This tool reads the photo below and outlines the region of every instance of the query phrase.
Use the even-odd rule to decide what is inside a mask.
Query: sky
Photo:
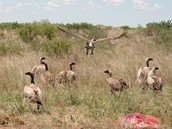
[[[5,22],[12,22],[25,23],[44,20],[47,20],[52,23],[64,23],[62,24],[71,23],[89,23],[95,25],[101,25],[117,27],[126,25],[132,27],[136,27],[140,25],[144,27],[147,23],[154,22],[158,22],[163,21],[172,20],[172,0],[0,0],[0,23]]]

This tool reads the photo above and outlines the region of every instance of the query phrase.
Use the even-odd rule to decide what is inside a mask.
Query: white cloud
[[[5,8],[3,12],[2,10],[2,12],[8,13],[12,11],[13,10],[9,8]]]
[[[59,3],[58,3],[54,1],[49,1],[46,6],[46,7],[43,8],[43,10],[48,11],[54,11],[60,6]]]
[[[68,5],[76,3],[78,0],[49,0],[47,4],[43,7],[41,7],[39,8],[43,11],[46,11],[53,12],[57,10],[60,6],[64,4],[68,4]]]
[[[133,0],[134,7],[137,8],[145,10],[145,9],[154,10],[159,9],[157,8],[161,8],[164,7],[158,4],[154,4],[147,2],[146,2],[143,0]]]
[[[24,2],[20,2],[16,4],[14,8],[18,9],[23,8],[30,5],[30,3]]]
[[[82,8],[84,10],[92,10],[97,9],[102,7],[98,5],[96,5],[93,1],[89,1],[88,3],[88,7]]]
[[[17,3],[16,6],[18,8],[22,8],[23,6],[24,5],[20,2],[21,3]]]
[[[46,11],[51,12],[55,12],[58,8],[59,6],[60,8],[61,2],[54,0],[50,0],[45,4],[47,5],[41,6],[39,4],[39,9],[43,12],[45,11],[48,12]]]
[[[52,12],[56,11],[59,7],[59,6],[68,4],[68,5],[76,3],[79,0],[48,0],[46,4],[42,5],[36,2],[35,3],[23,2],[19,2],[13,5],[6,4],[2,3],[2,1],[0,0],[0,12],[3,13],[7,13],[12,12],[16,10],[20,10],[29,6],[31,7],[29,8],[34,8],[38,9],[43,12],[48,11],[48,12]]]
[[[118,6],[124,3],[124,0],[103,0],[103,2],[104,2],[108,5],[113,5]]]
[[[7,5],[3,4],[0,0],[0,12],[3,13],[8,13],[12,12],[16,10],[18,10],[22,8],[26,8],[24,7],[31,5],[28,3],[24,2],[20,2],[14,5]]]
[[[5,5],[0,1],[0,13],[6,13],[11,12],[12,8],[13,7],[9,7]]]
[[[79,0],[62,0],[62,3],[65,4],[73,4]]]

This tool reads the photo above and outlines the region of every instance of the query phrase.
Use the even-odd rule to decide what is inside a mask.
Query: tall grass
[[[118,119],[125,114],[137,112],[158,117],[162,120],[163,128],[168,129],[172,127],[171,120],[172,122],[172,110],[171,112],[172,104],[171,84],[172,68],[171,70],[172,62],[171,63],[172,53],[171,53],[159,48],[152,38],[140,35],[131,35],[127,38],[123,38],[111,43],[111,42],[96,44],[96,46],[94,55],[85,56],[85,50],[81,41],[73,41],[73,39],[68,40],[66,39],[60,43],[53,40],[42,42],[44,51],[39,51],[40,47],[36,52],[27,45],[23,45],[26,51],[25,50],[21,56],[15,55],[0,56],[0,88],[1,92],[0,99],[0,107],[1,111],[7,114],[14,113],[18,114],[18,117],[23,120],[25,124],[25,128],[95,128],[118,128]],[[70,84],[59,84],[57,79],[54,88],[49,85],[44,85],[40,82],[39,75],[35,75],[35,82],[41,89],[43,93],[43,108],[41,114],[35,114],[26,106],[22,105],[23,99],[23,87],[30,84],[30,79],[23,74],[31,69],[34,65],[39,63],[39,58],[42,56],[46,56],[49,67],[56,75],[62,70],[68,69],[69,62],[73,61],[77,62],[74,70],[77,75],[77,80]],[[163,91],[155,97],[152,91],[149,89],[143,94],[136,80],[136,74],[138,69],[144,66],[146,57],[151,57],[155,60],[150,66],[157,66],[161,69],[156,73],[163,78]],[[107,69],[112,70],[114,77],[122,77],[129,84],[129,88],[124,90],[124,91],[120,97],[116,97],[115,95],[111,95],[110,88],[106,81],[106,75],[102,72]],[[32,105],[31,109],[36,109],[36,105]],[[62,56],[58,55],[59,53],[64,55]]]

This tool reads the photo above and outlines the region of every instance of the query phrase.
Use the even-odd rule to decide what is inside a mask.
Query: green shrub
[[[158,35],[158,33],[159,33],[163,30],[171,30],[172,28],[172,24],[171,20],[167,20],[169,21],[154,22],[146,24],[146,31],[147,35],[154,34],[154,35]]]
[[[12,55],[16,55],[14,54],[20,55],[23,50],[20,46],[13,44],[4,43],[0,43],[0,56]]]
[[[69,23],[65,25],[68,29],[77,29],[75,30],[84,29],[92,29],[96,27],[96,26],[93,25],[88,23],[77,23],[69,24]]]
[[[50,20],[44,19],[46,20],[42,20],[39,22],[34,22],[35,28],[37,28],[37,30],[36,34],[38,35],[45,36],[47,39],[52,40],[53,37],[55,37],[55,33],[57,32],[57,28],[55,24],[52,24],[48,21]]]
[[[26,25],[22,25],[24,26],[19,29],[19,34],[23,41],[28,42],[32,41],[35,35],[33,33],[33,29],[34,29],[32,25],[30,24],[24,24]]]
[[[166,21],[156,22],[149,23],[145,26],[147,26],[145,30],[145,31],[147,35],[151,35],[155,37],[153,38],[156,44],[160,45],[160,47],[162,47],[166,49],[167,51],[171,51],[172,49],[172,24],[171,20]]]
[[[55,33],[57,30],[56,26],[55,26],[51,24],[44,24],[44,28],[43,31],[44,35],[48,38],[46,39],[52,40],[53,37],[55,37]]]
[[[81,32],[85,34],[89,37],[91,36],[92,37],[99,35],[98,37],[104,35],[105,34],[104,31],[106,29],[102,29],[106,27],[104,27],[99,25],[95,25],[97,26],[87,23],[77,23],[69,24],[69,23],[65,25],[61,24],[59,25],[62,26],[71,30],[72,28],[72,30],[76,30],[78,34],[80,32]]]
[[[48,41],[43,43],[42,46],[42,51],[46,53],[47,55],[52,56],[62,56],[68,53],[70,48],[71,48],[71,43],[69,41],[63,40],[65,41]]]
[[[160,44],[160,45],[165,47],[167,49],[165,50],[171,51],[172,49],[172,30],[167,30],[163,29],[158,33],[159,34],[154,37],[155,43]]]
[[[121,26],[121,28],[125,30],[129,30],[131,28],[129,26],[125,25],[126,26]]]
[[[33,23],[29,23],[23,24],[21,28],[19,29],[19,33],[20,37],[24,40],[22,41],[29,42],[34,41],[32,40],[38,36],[45,36],[47,39],[52,40],[53,37],[55,37],[55,32],[56,34],[57,29],[55,24],[52,24],[47,21],[43,21],[39,22],[34,21]]]
[[[141,26],[143,25],[138,24],[137,28],[136,29],[138,33],[143,31],[145,29]]]
[[[106,32],[105,30],[97,28],[96,28],[89,30],[87,34],[89,36],[87,37],[91,39],[92,38],[96,38],[96,39],[104,37],[107,37]]]
[[[9,30],[16,29],[17,29],[21,27],[23,25],[21,23],[15,22],[9,23],[11,22],[7,23],[1,23],[0,25],[0,29],[4,30],[3,29]]]

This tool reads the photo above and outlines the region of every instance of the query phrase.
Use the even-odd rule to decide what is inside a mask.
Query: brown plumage
[[[84,37],[80,35],[71,33],[57,26],[57,28],[66,33],[69,35],[79,38],[85,41],[86,43],[86,47],[85,45],[86,51],[86,55],[88,55],[88,51],[91,50],[91,53],[92,55],[95,47],[95,43],[100,42],[111,40],[115,40],[120,38],[126,35],[126,32],[124,32],[117,37],[104,38],[100,39],[93,39],[95,38],[91,39],[91,40]]]
[[[120,94],[122,92],[124,88],[128,88],[128,86],[126,82],[124,81],[123,80],[123,79],[115,77],[117,78],[114,78],[112,76],[112,72],[109,70],[105,70],[104,73],[107,73],[109,77],[108,77],[107,81],[111,89],[111,93],[113,93],[115,91],[120,91]]]
[[[157,93],[162,90],[162,79],[156,75],[155,76],[155,71],[159,69],[158,67],[153,67],[148,73],[147,81],[148,85],[154,92],[155,93]]]
[[[58,74],[59,82],[59,83],[66,82],[71,82],[75,80],[76,79],[76,75],[74,71],[73,72],[73,67],[72,66],[77,64],[73,62],[72,62],[69,64],[69,70],[67,71],[62,71]]]
[[[59,82],[60,83],[67,82],[66,77],[67,71],[63,71],[59,72],[58,76]]]
[[[40,64],[44,65],[45,67],[45,72],[43,72],[40,76],[41,82],[44,84],[52,84],[54,87],[55,82],[55,78],[54,74],[50,72],[48,68],[48,64],[43,61],[44,60],[47,58],[43,57],[40,59]]]
[[[147,79],[148,73],[151,69],[150,65],[149,67],[149,62],[153,60],[152,58],[146,58],[146,67],[140,68],[138,71],[137,76],[137,80],[144,91],[145,87],[149,84],[147,84]]]
[[[73,70],[73,65],[75,65],[77,64],[73,62],[69,64],[69,69],[66,74],[66,77],[67,81],[74,81],[76,79],[76,75],[74,71]]]
[[[41,69],[46,69],[44,68],[43,68],[41,64],[39,64],[35,65],[32,69],[31,72],[35,74],[38,74]]]
[[[24,100],[25,102],[36,103],[37,105],[37,109],[39,112],[40,106],[41,105],[42,105],[41,99],[42,101],[42,95],[41,91],[39,87],[35,85],[34,78],[34,73],[30,72],[26,72],[28,73],[25,73],[25,75],[29,75],[31,78],[31,83],[28,87],[27,84],[24,88]]]

